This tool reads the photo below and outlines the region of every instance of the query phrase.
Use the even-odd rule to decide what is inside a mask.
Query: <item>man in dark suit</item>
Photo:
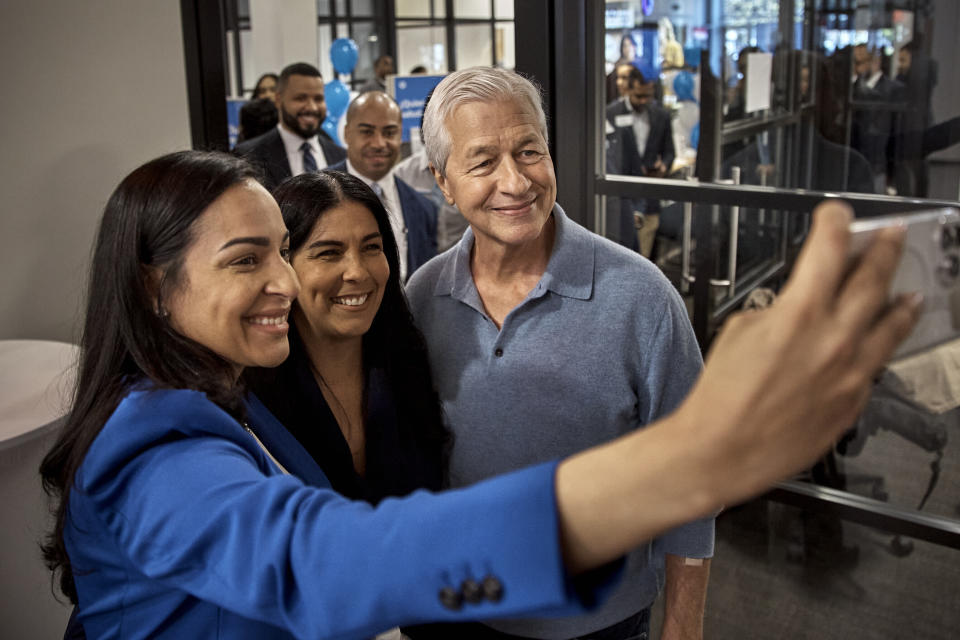
[[[626,174],[662,178],[669,174],[675,156],[670,113],[654,103],[655,87],[653,80],[647,81],[638,69],[631,67],[624,97],[609,104],[606,110],[607,121],[614,130],[624,130],[631,135],[636,146],[630,152],[639,154],[639,158],[621,158],[620,169]],[[656,229],[659,224],[660,202],[654,198],[635,203],[641,207],[637,217],[639,250],[644,256],[650,257]]]
[[[854,46],[853,53],[855,75],[853,79],[853,112],[851,122],[850,146],[864,155],[870,164],[874,182],[873,192],[882,194],[886,192],[888,177],[893,175],[894,161],[893,137],[895,133],[894,107],[904,100],[902,85],[886,76],[882,70],[880,53],[864,44]]]
[[[400,255],[401,281],[405,281],[414,271],[437,253],[437,213],[434,204],[394,174],[393,169],[400,154],[402,124],[400,106],[388,95],[378,90],[360,94],[349,106],[346,115],[344,138],[347,145],[347,159],[329,168],[347,172],[360,178],[377,193],[387,210],[397,242]]]
[[[321,129],[326,113],[323,82],[320,72],[312,65],[305,63],[295,63],[284,68],[280,74],[275,101],[279,116],[278,125],[266,133],[237,145],[235,152],[257,165],[263,172],[265,186],[271,190],[286,178],[303,173],[318,170],[341,161],[346,157],[346,152],[329,138]]]
[[[895,163],[895,185],[898,195],[926,197],[928,188],[928,172],[924,142],[925,132],[933,125],[932,95],[938,80],[938,63],[928,56],[921,45],[919,37],[916,33],[913,40],[902,47],[898,53],[897,81],[904,87],[906,107],[899,124]]]

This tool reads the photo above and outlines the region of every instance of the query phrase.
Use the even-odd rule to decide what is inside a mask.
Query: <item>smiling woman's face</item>
[[[383,249],[383,240],[375,218],[364,205],[351,201],[345,201],[323,213],[317,221],[308,239],[293,257],[292,263],[302,287],[295,316],[296,326],[305,340],[330,341],[359,340],[369,329],[380,306],[390,271]]]
[[[230,188],[211,204],[193,224],[193,239],[185,253],[179,281],[172,291],[163,295],[162,303],[173,329],[210,349],[235,366],[238,375],[244,366],[277,366],[289,354],[287,315],[299,289],[295,274],[289,263],[289,238],[278,207],[268,192],[256,182],[249,181]]]

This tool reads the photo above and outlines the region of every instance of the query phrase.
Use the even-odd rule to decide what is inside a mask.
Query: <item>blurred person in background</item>
[[[374,77],[369,80],[360,87],[359,92],[360,94],[370,91],[387,91],[386,81],[386,77],[396,73],[396,70],[393,57],[386,54],[378,57],[374,63]]]
[[[257,81],[251,94],[251,99],[267,98],[273,100],[276,94],[279,77],[277,74],[270,72],[262,75]]]
[[[670,113],[655,102],[655,81],[644,77],[638,69],[631,67],[629,72],[627,93],[624,100],[615,101],[606,108],[606,118],[609,125],[615,128],[627,130],[633,137],[635,150],[639,155],[639,160],[626,161],[621,164],[622,169],[632,171],[634,175],[659,178],[669,176],[676,155]],[[640,208],[635,214],[635,223],[637,230],[637,248],[642,255],[651,258],[661,210],[660,199],[650,198],[634,202]],[[628,153],[632,151],[628,145],[623,150]]]
[[[247,140],[255,138],[268,132],[276,126],[279,118],[277,108],[274,99],[265,97],[250,100],[241,107],[239,117],[239,125],[238,144]]]
[[[851,121],[850,146],[863,154],[870,164],[874,183],[873,192],[882,194],[886,192],[888,177],[893,175],[894,165],[894,151],[893,142],[895,118],[894,106],[904,99],[903,86],[886,75],[882,69],[881,52],[859,43],[853,49],[853,111]]]

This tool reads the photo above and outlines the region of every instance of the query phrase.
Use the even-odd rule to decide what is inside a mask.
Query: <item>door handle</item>
[[[730,231],[728,240],[730,247],[727,264],[727,279],[710,279],[711,286],[727,288],[730,296],[735,295],[736,285],[736,262],[738,246],[739,218],[740,206],[731,206],[731,212]],[[682,254],[681,263],[681,275],[685,294],[695,279],[690,272],[690,251],[692,243],[691,235],[693,203],[685,202],[683,212],[683,223],[681,245]],[[734,184],[739,185],[741,172],[740,167],[732,167],[731,172],[732,178],[728,180],[717,180],[716,182],[722,184]]]

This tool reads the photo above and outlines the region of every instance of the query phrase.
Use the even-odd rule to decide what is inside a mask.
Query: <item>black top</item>
[[[441,487],[444,473],[442,447],[426,437],[415,437],[416,425],[399,425],[391,387],[383,369],[375,368],[365,372],[366,384],[364,392],[366,455],[366,477],[361,477],[355,471],[349,446],[313,375],[308,354],[292,323],[289,335],[290,355],[284,363],[273,369],[249,368],[243,374],[249,388],[290,432],[319,465],[335,490],[348,498],[359,499],[375,504],[384,497],[405,495],[420,487],[438,491]]]

